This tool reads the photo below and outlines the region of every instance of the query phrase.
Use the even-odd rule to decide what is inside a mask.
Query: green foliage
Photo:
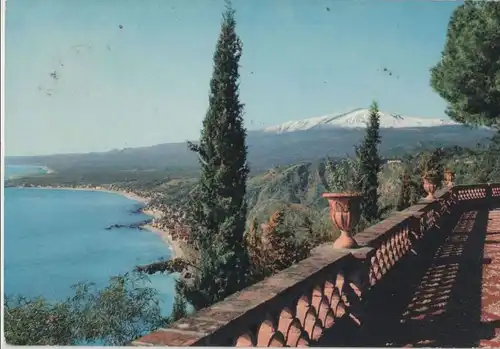
[[[124,345],[142,334],[160,327],[166,321],[161,316],[156,290],[144,285],[145,278],[138,275],[125,275],[112,278],[108,286],[100,290],[96,289],[94,285],[81,283],[74,286],[75,295],[61,302],[50,302],[44,298],[28,299],[21,297],[7,297],[4,306],[4,314],[5,336],[7,343],[14,345],[73,345],[89,343],[101,343],[107,345]]]
[[[456,154],[460,150],[454,149],[437,148],[431,151],[424,151],[414,154],[410,154],[404,157],[403,162],[406,174],[409,176],[408,188],[405,189],[408,191],[410,206],[416,203],[425,195],[422,178],[425,177],[434,184],[439,187],[442,183],[445,162]]]
[[[363,225],[374,222],[380,218],[382,213],[379,207],[379,182],[378,178],[381,167],[381,161],[378,148],[381,140],[380,135],[380,117],[377,103],[373,102],[370,108],[370,114],[364,139],[360,145],[355,147],[356,158],[352,159],[348,157],[341,160],[335,164],[329,159],[326,164],[326,183],[329,190],[333,192],[357,192],[364,196],[361,204],[361,208]]]
[[[172,322],[176,321],[186,316],[187,316],[187,303],[183,295],[181,294],[180,290],[177,290],[177,283],[176,286],[176,291],[177,291],[175,296],[173,305],[172,312],[169,319]]]
[[[443,151],[441,148],[437,148],[431,152],[424,152],[419,155],[419,171],[422,176],[429,179],[437,185],[440,185],[443,177],[444,168],[443,165]]]
[[[221,29],[214,56],[214,69],[210,84],[209,107],[203,123],[199,144],[189,144],[190,149],[198,155],[201,168],[200,178],[192,199],[190,209],[190,224],[195,245],[199,251],[201,264],[193,283],[182,282],[180,289],[188,301],[197,309],[204,307],[237,291],[246,285],[249,266],[249,260],[244,239],[247,209],[245,198],[248,173],[246,138],[246,131],[243,125],[243,105],[239,100],[238,84],[239,76],[239,62],[242,51],[242,44],[236,33],[236,23],[233,10],[229,3],[224,14]]]
[[[235,287],[229,284],[227,276],[231,271],[228,263],[234,255],[230,253],[225,253],[221,247],[214,243],[214,246],[209,246],[199,250],[199,259],[200,263],[196,271],[191,279],[186,279],[182,278],[177,281],[177,286],[183,296],[193,306],[196,311],[219,301],[231,294],[231,287]]]
[[[401,179],[401,187],[399,195],[398,202],[396,208],[399,211],[403,210],[411,206],[411,188],[410,177],[407,171],[405,171]]]
[[[376,102],[373,102],[370,108],[370,113],[369,120],[367,124],[366,133],[364,140],[357,151],[360,164],[361,192],[363,199],[361,203],[361,212],[363,220],[370,223],[377,221],[380,217],[380,213],[378,204],[379,198],[378,190],[379,186],[378,175],[381,168],[381,161],[378,148],[381,141],[380,132],[380,119],[378,106]]]
[[[315,163],[302,163],[278,169],[274,171],[269,171],[263,174],[255,176],[248,181],[247,200],[249,208],[248,221],[256,217],[260,221],[267,220],[272,213],[279,209],[278,206],[284,203],[303,204],[310,207],[327,207],[327,202],[320,195],[328,189],[324,179],[325,173],[325,165],[321,162]]]
[[[101,169],[97,168],[85,169],[76,167],[74,168],[43,175],[32,176],[17,178],[6,181],[6,186],[63,186],[67,187],[90,186],[112,186],[118,189],[135,190],[148,190],[152,189],[167,196],[174,194],[179,197],[186,196],[181,192],[193,187],[191,183],[198,174],[191,169],[147,170],[139,170]]]
[[[251,223],[247,238],[252,263],[253,279],[260,280],[277,272],[285,269],[305,258],[309,256],[311,247],[310,242],[312,223],[306,215],[302,216],[302,222],[295,220],[291,223],[286,217],[294,213],[290,206],[284,206],[274,213],[260,228],[256,220]],[[296,232],[305,226],[307,231],[305,236],[300,236]]]
[[[500,182],[500,131],[492,138],[485,155],[485,158],[483,162],[483,168],[490,169],[490,174],[488,177],[488,182]]]
[[[470,125],[476,125],[499,126],[500,114],[500,3],[492,1],[468,1],[456,8],[449,22],[446,43],[441,59],[431,71],[431,85],[448,103],[447,113],[453,120]]]
[[[477,146],[475,149],[467,149],[461,153],[451,155],[447,160],[447,166],[456,172],[455,184],[470,184],[477,183],[496,182],[500,181],[500,137],[497,135],[491,139],[490,143]]]
[[[401,177],[403,176],[404,168],[403,164],[399,163],[389,163],[381,166],[381,170],[379,173],[379,205],[382,209],[380,211],[381,219],[385,218],[389,215],[391,210],[397,207],[401,185]],[[385,210],[388,212],[381,212]]]
[[[361,163],[358,158],[347,157],[340,160],[335,163],[328,158],[325,165],[325,178],[328,190],[334,193],[359,192],[362,184],[360,172]]]

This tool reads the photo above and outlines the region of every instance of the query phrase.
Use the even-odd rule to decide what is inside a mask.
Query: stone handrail
[[[334,249],[331,244],[324,244],[314,249],[310,257],[215,304],[134,341],[131,345],[146,346],[160,345],[165,346],[307,346],[318,341],[326,330],[334,329],[357,328],[363,324],[363,301],[372,289],[403,260],[415,254],[420,244],[425,244],[424,238],[440,228],[453,209],[458,208],[462,202],[480,202],[485,204],[494,199],[500,200],[500,184],[480,184],[454,187],[437,191],[435,200],[428,201],[424,200],[402,211],[396,212],[386,219],[355,235],[360,248],[347,250]]]

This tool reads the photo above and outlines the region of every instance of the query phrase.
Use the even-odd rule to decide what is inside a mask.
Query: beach
[[[185,256],[184,255],[180,242],[172,238],[171,234],[164,230],[154,227],[149,224],[142,226],[145,229],[159,235],[164,242],[168,245],[172,252],[172,259],[177,258],[182,258]]]
[[[134,201],[140,202],[147,205],[149,201],[149,199],[128,191],[114,190],[98,187],[71,187],[36,186],[32,187],[21,187],[24,189],[35,189],[58,190],[88,191],[101,192],[120,195]],[[150,224],[140,226],[143,228],[160,236],[161,240],[172,250],[172,258],[179,258],[183,257],[183,252],[179,242],[172,238],[172,236],[168,231],[157,228]],[[141,212],[156,219],[162,218],[164,214],[160,211],[146,208],[141,210]]]
[[[149,202],[149,199],[140,196],[134,193],[130,192],[116,190],[112,190],[104,188],[96,187],[95,188],[89,187],[65,187],[43,186],[34,186],[30,187],[21,187],[24,189],[39,189],[62,190],[86,191],[106,192],[104,193],[116,194],[121,195],[129,199],[140,202],[146,204]]]

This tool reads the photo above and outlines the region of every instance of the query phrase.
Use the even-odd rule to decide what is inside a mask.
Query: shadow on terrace
[[[437,200],[421,202],[355,235],[360,248],[349,250],[335,250],[329,243],[314,249],[311,257],[224,300],[135,341],[133,345],[206,346],[393,346],[457,347],[500,346],[500,211],[494,209],[500,206],[500,184],[480,184],[468,186],[458,186],[437,193]]]

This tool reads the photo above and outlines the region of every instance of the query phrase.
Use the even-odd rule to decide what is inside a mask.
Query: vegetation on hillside
[[[74,295],[61,302],[50,302],[44,298],[28,299],[18,296],[6,297],[4,305],[4,331],[7,343],[17,345],[80,345],[89,344],[122,345],[153,328],[163,325],[170,320],[162,318],[156,290],[146,285],[144,276],[131,274],[111,278],[109,285],[101,289],[96,289],[94,285],[86,283],[79,284],[74,286]]]
[[[118,187],[122,186],[134,190],[134,189],[143,190],[148,188],[162,191],[168,191],[169,187],[183,185],[187,182],[191,182],[198,174],[198,170],[182,169],[140,170],[129,169],[127,170],[121,170],[117,168],[112,168],[105,170],[94,168],[88,169],[77,167],[71,169],[33,176],[13,178],[6,181],[6,186],[65,186],[69,187],[90,186],[106,186],[113,185]]]
[[[129,190],[144,190],[157,193],[152,201],[187,210],[193,239],[192,254],[181,260],[158,262],[143,270],[147,272],[191,270],[192,278],[182,278],[176,288],[177,293],[171,318],[162,319],[154,290],[126,277],[114,278],[106,288],[98,290],[87,285],[77,286],[73,297],[61,302],[50,302],[44,299],[8,298],[4,306],[5,337],[10,344],[69,345],[88,343],[123,344],[144,333],[185,315],[187,301],[197,309],[213,303],[251,283],[285,268],[308,256],[313,246],[335,239],[336,232],[328,215],[327,203],[320,194],[326,191],[361,191],[367,198],[363,211],[369,222],[385,218],[391,209],[403,209],[418,201],[423,196],[422,175],[433,179],[439,186],[444,167],[456,172],[456,184],[500,181],[500,135],[488,143],[469,150],[457,147],[428,149],[402,156],[399,162],[381,165],[376,105],[372,105],[372,117],[363,143],[353,152],[354,156],[341,159],[326,159],[276,167],[248,178],[246,134],[242,124],[242,107],[238,94],[238,64],[241,54],[241,43],[235,32],[234,12],[229,6],[223,19],[220,37],[216,48],[209,106],[199,144],[190,146],[199,157],[201,170],[180,174],[175,170],[141,168],[134,170],[127,169],[118,153],[114,169],[67,166],[54,174],[8,181],[12,185],[28,184],[43,185],[107,185]],[[467,2],[456,10],[450,22],[447,41],[442,60],[432,70],[431,86],[449,103],[448,112],[453,119],[469,124],[498,125],[499,107],[498,80],[499,4]],[[100,156],[93,154],[93,161],[105,163]]]
[[[400,186],[398,200],[396,206],[396,210],[400,211],[405,209],[411,206],[412,183],[411,181],[410,183],[410,177],[407,169],[405,169],[400,177],[401,181],[401,185]]]
[[[297,232],[302,226],[307,229],[311,229],[311,223],[305,215],[303,224],[293,225],[287,224],[286,219],[287,212],[285,207],[281,207],[271,216],[268,221],[260,225],[256,220],[253,221],[247,234],[246,237],[251,259],[253,275],[255,279],[262,279],[288,267],[293,264],[296,263],[310,255],[311,242],[309,238],[311,232],[307,230],[302,237],[297,236]]]
[[[353,193],[359,193],[362,187],[361,162],[359,156],[354,157],[346,157],[335,162],[328,158],[325,164],[325,183],[328,190],[333,193],[344,193],[348,192]]]

